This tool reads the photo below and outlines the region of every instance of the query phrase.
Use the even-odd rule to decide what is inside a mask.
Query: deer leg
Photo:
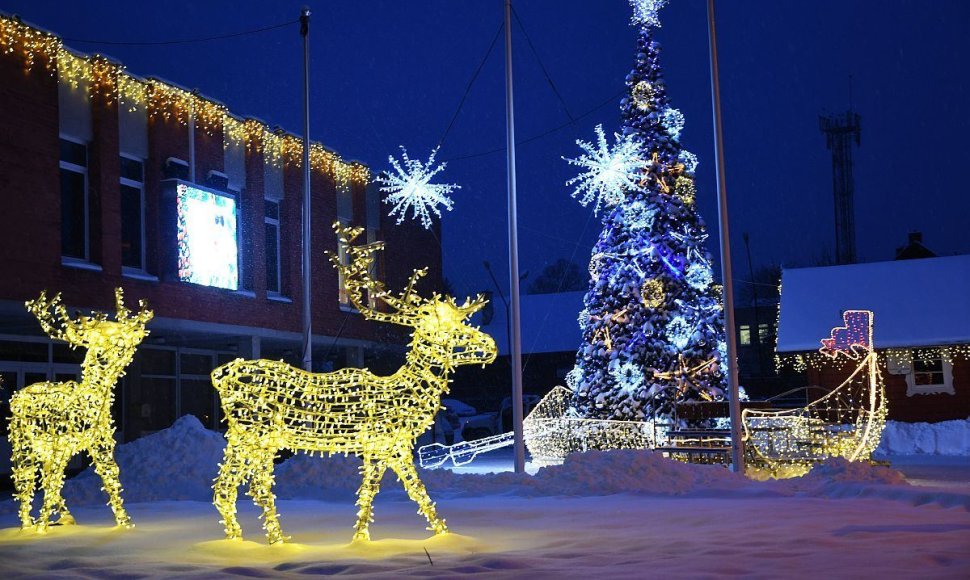
[[[12,467],[16,498],[19,502],[19,515],[22,529],[27,529],[33,526],[34,522],[30,514],[35,489],[37,466],[30,449],[25,446],[17,434],[16,424],[11,424],[10,429],[13,450]]]
[[[274,460],[277,450],[270,448],[261,447],[254,450],[257,455],[252,461],[253,472],[249,490],[249,494],[256,505],[262,508],[263,525],[270,544],[278,544],[290,539],[282,535],[279,519],[275,504],[275,496],[272,490],[274,483]]]
[[[44,491],[44,498],[37,522],[37,532],[46,532],[52,515],[63,501],[60,494],[65,478],[65,472],[70,455],[66,452],[57,452],[49,461],[45,462],[41,469],[41,485]]]
[[[415,469],[410,449],[399,451],[392,460],[391,467],[399,477],[408,495],[418,506],[418,513],[424,516],[429,523],[429,530],[437,534],[442,534],[448,531],[444,520],[437,515],[435,504],[429,496]]]
[[[358,518],[354,528],[355,530],[353,541],[364,541],[369,540],[369,525],[373,520],[373,502],[378,492],[381,481],[387,466],[386,461],[365,455],[363,464],[360,469],[362,477],[362,482],[357,494]]]
[[[93,462],[96,473],[101,477],[104,489],[109,497],[108,504],[111,508],[118,526],[125,527],[132,527],[131,519],[124,507],[121,492],[120,472],[114,457],[115,442],[111,433],[98,439],[88,450]]]
[[[246,462],[239,450],[231,441],[226,447],[222,464],[214,488],[213,503],[222,516],[226,535],[227,539],[242,538],[242,531],[236,515],[236,505],[238,494],[238,487],[244,483],[247,478]]]

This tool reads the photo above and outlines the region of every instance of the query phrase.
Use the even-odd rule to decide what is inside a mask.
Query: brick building
[[[787,269],[783,271],[778,343],[778,353],[784,364],[793,365],[806,373],[807,384],[829,390],[841,384],[851,370],[848,365],[832,366],[816,352],[820,339],[829,337],[829,328],[839,325],[844,310],[861,309],[873,311],[873,341],[879,356],[880,369],[886,388],[890,419],[902,421],[938,421],[967,418],[970,414],[970,294],[970,255],[962,255],[812,268]]]
[[[155,312],[148,337],[117,392],[116,418],[126,440],[166,427],[177,417],[192,412],[211,428],[218,425],[217,400],[207,377],[212,368],[231,358],[282,358],[297,364],[301,341],[301,282],[302,148],[298,137],[270,129],[260,120],[238,118],[219,103],[159,79],[135,77],[107,59],[74,53],[49,34],[0,14],[0,84],[0,249],[0,368],[5,403],[14,389],[43,380],[65,380],[79,378],[82,353],[50,341],[22,304],[45,290],[62,293],[69,308],[112,310],[114,287],[124,287],[129,304],[144,298]],[[365,321],[347,305],[336,274],[323,252],[337,250],[331,224],[336,220],[366,227],[367,239],[388,242],[375,272],[390,288],[401,287],[413,267],[430,266],[423,288],[429,292],[441,286],[441,255],[438,234],[409,225],[396,226],[385,217],[365,168],[315,144],[311,149],[313,331],[314,364],[318,371],[360,364],[377,371],[399,365],[407,333]],[[214,256],[194,256],[214,261],[220,273],[205,281],[186,277],[179,195],[189,191],[224,208],[219,236],[234,233],[221,262]]]

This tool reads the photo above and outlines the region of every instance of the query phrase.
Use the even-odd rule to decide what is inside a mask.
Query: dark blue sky
[[[970,163],[970,83],[966,76],[970,45],[970,3],[963,0],[720,0],[718,15],[728,183],[735,259],[746,275],[741,232],[750,232],[754,263],[808,264],[833,251],[834,241],[830,154],[818,129],[818,113],[847,107],[849,76],[853,76],[853,104],[862,117],[862,145],[855,158],[858,254],[862,261],[890,259],[910,230],[922,230],[926,245],[942,254],[969,253],[967,167]],[[502,20],[503,0],[330,0],[312,3],[312,132],[315,139],[380,171],[401,143],[416,157],[425,156],[442,136],[468,82]],[[455,196],[455,210],[444,217],[443,241],[447,275],[461,293],[491,287],[480,263],[487,259],[506,276],[505,159],[502,152],[459,159],[505,146],[503,44],[499,39],[438,156],[453,160],[443,177],[464,187]],[[301,53],[297,26],[258,35],[202,44],[147,47],[103,46],[68,41],[76,49],[113,55],[137,74],[160,76],[224,102],[234,111],[294,130],[301,128]],[[573,116],[585,113],[620,92],[633,61],[635,41],[626,0],[519,0],[515,6],[540,56]],[[6,0],[1,7],[65,37],[149,41],[230,33],[295,19],[303,2],[76,2]],[[615,99],[574,124],[518,148],[521,267],[535,277],[544,265],[564,256],[585,265],[600,222],[570,198],[563,182],[575,173],[560,157],[576,155],[575,138],[592,139],[595,124],[618,130],[619,105]],[[658,33],[670,97],[688,120],[681,142],[700,157],[698,205],[709,226],[717,226],[705,0],[671,0]],[[515,27],[516,133],[521,141],[569,121],[520,32]]]

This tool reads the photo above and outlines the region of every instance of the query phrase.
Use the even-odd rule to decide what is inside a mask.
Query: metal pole
[[[517,474],[525,471],[525,452],[523,434],[523,401],[520,318],[519,281],[517,235],[517,212],[515,162],[513,87],[512,72],[511,0],[505,0],[506,85],[507,148],[508,182],[508,210],[511,318],[510,355],[512,370],[512,392],[514,451],[514,469]]]
[[[310,154],[309,127],[310,92],[309,85],[309,29],[310,11],[308,7],[303,7],[300,14],[301,32],[303,39],[304,67],[304,112],[303,157],[302,163],[303,171],[302,253],[303,311],[303,318],[302,365],[305,370],[312,371],[312,324],[311,301],[311,214],[310,171],[309,152]]]
[[[713,115],[715,127],[715,154],[716,176],[718,187],[718,207],[720,231],[720,253],[722,269],[729,388],[732,450],[732,471],[744,473],[744,458],[741,435],[741,419],[738,384],[737,348],[735,331],[733,283],[730,248],[730,241],[723,141],[723,134],[719,82],[714,5],[714,0],[708,0],[708,13]]]

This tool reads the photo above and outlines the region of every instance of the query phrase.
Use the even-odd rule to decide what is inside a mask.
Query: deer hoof
[[[291,536],[284,536],[280,534],[269,537],[269,545],[281,545],[287,543],[291,540]]]
[[[370,538],[369,531],[363,530],[365,531],[359,531],[355,533],[352,539],[352,543],[365,542],[369,542]]]
[[[58,520],[55,525],[63,526],[76,525],[76,521],[71,514],[62,514]]]

